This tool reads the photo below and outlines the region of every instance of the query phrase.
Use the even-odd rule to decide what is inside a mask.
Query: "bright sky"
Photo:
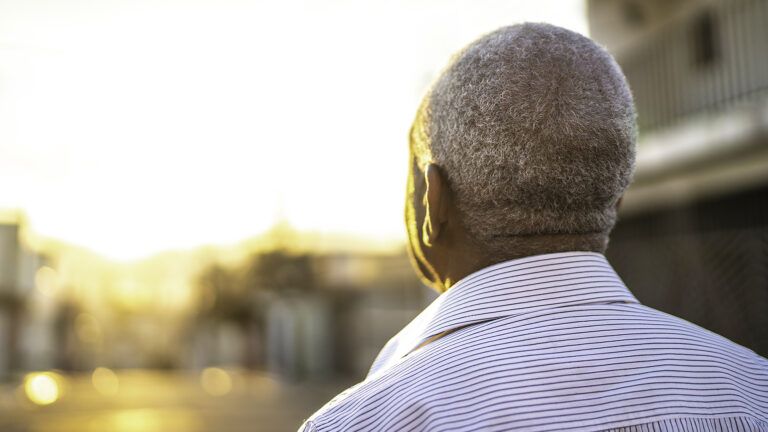
[[[189,0],[0,0],[0,207],[24,209],[35,232],[90,248],[113,258],[137,258],[164,250],[214,243],[233,243],[266,230],[281,216],[298,229],[356,234],[377,238],[403,238],[402,217],[407,152],[405,136],[422,93],[451,54],[476,37],[503,25],[524,21],[545,21],[587,33],[583,1],[557,0],[522,1],[518,0],[281,1]]]

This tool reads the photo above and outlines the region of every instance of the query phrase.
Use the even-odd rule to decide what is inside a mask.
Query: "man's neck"
[[[471,244],[460,248],[453,248],[441,264],[441,271],[438,270],[442,286],[441,292],[445,292],[458,282],[468,276],[487,267],[503,262],[526,257],[551,253],[575,251],[582,251],[603,253],[602,240],[592,241],[587,240],[577,242],[573,242],[575,235],[555,235],[551,236],[510,237],[510,249],[505,251],[490,251]]]

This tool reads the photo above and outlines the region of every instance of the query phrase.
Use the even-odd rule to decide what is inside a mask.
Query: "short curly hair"
[[[419,166],[434,163],[444,170],[465,227],[477,241],[495,250],[503,250],[511,237],[546,235],[584,235],[605,247],[609,233],[616,221],[616,205],[630,181],[634,167],[637,126],[632,95],[622,71],[609,53],[585,36],[549,24],[525,23],[502,28],[479,39],[457,54],[432,86],[419,109],[411,134],[411,148]]]

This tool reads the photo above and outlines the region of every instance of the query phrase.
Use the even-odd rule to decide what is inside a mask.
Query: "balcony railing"
[[[620,61],[633,91],[638,111],[638,120],[641,133],[662,129],[691,116],[721,110],[768,96],[768,0],[720,0],[711,2],[704,8],[662,29],[633,51],[622,57]]]

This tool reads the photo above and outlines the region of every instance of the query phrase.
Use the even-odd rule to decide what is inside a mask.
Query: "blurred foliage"
[[[239,268],[227,268],[218,263],[214,263],[202,271],[198,278],[197,288],[200,292],[201,303],[200,308],[203,314],[217,318],[228,318],[238,321],[249,319],[249,302],[243,301],[244,291],[242,282],[243,278]]]
[[[314,288],[315,278],[311,264],[311,256],[307,254],[294,255],[278,250],[257,255],[253,257],[248,274],[248,282],[253,288],[265,289],[278,293],[285,293],[293,291],[305,292]]]
[[[255,319],[260,310],[261,300],[269,296],[278,296],[304,292],[315,289],[316,279],[312,266],[312,256],[308,254],[295,254],[279,249],[254,254],[237,266],[225,266],[219,263],[210,264],[201,271],[195,284],[199,294],[199,313],[213,318],[238,322],[245,322]]]

